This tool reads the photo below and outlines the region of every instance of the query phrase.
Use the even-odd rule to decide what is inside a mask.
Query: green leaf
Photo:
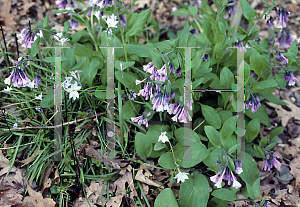
[[[37,38],[34,42],[31,48],[30,56],[35,57],[36,55],[37,53],[38,55],[39,49],[39,42],[40,38],[38,36]]]
[[[155,200],[154,207],[179,207],[173,192],[170,188],[166,188],[161,192],[160,193]]]
[[[198,7],[196,6],[189,6],[188,9],[192,14],[192,15],[196,16],[198,12]]]
[[[69,31],[70,25],[70,21],[66,21],[65,20],[64,25],[63,33],[67,33]]]
[[[259,145],[260,147],[264,147],[267,143],[267,137],[264,137],[260,140]]]
[[[200,142],[200,138],[197,133],[192,130],[188,128],[182,128],[184,127],[180,128],[179,128],[174,131],[174,135],[179,143],[184,146],[192,146],[192,145],[197,143]],[[191,138],[190,136],[191,134]]]
[[[189,26],[187,21],[183,29],[178,37],[179,39],[179,45],[177,46],[182,47],[186,47],[187,45],[187,43],[189,35]]]
[[[50,91],[42,100],[40,104],[41,107],[44,108],[50,108],[54,106],[54,91]]]
[[[244,70],[245,68],[244,72],[245,80],[244,78],[245,83],[245,85],[248,81],[250,77],[250,67],[248,63],[246,62],[245,61],[245,65]]]
[[[251,120],[248,124],[246,128],[246,133],[245,135],[247,142],[250,142],[256,138],[260,130],[260,123],[258,118],[254,118],[256,119]]]
[[[235,116],[232,117],[226,120],[222,127],[221,131],[220,132],[220,136],[222,141],[225,142],[229,139],[233,132],[236,128],[237,117]]]
[[[123,85],[132,90],[137,94],[141,87],[141,84],[137,85],[135,84],[135,80],[137,80],[138,79],[137,74],[130,72],[123,72],[123,78],[121,71],[116,71],[115,74],[116,79],[122,83]]]
[[[262,81],[256,83],[253,87],[252,89],[254,93],[257,93],[263,91],[263,90],[271,87],[275,87],[277,86],[277,82],[273,79],[270,79]]]
[[[212,71],[212,68],[201,68],[201,69],[197,71],[193,76],[192,74],[193,78],[200,78],[204,76],[206,74]]]
[[[233,35],[235,31],[235,26],[233,25],[230,29],[228,34],[231,35]]]
[[[220,156],[221,150],[221,148],[215,148],[209,155],[206,159],[204,159],[203,163],[209,168],[213,169],[215,172],[219,172],[220,170],[220,169],[216,164],[216,163],[218,160]]]
[[[265,0],[263,0],[267,7],[269,7],[269,5],[267,1]]]
[[[261,192],[260,191],[260,178],[256,178],[258,179],[253,183],[252,187],[250,184],[246,182],[247,187],[247,191],[250,197],[250,198],[255,200],[256,199],[260,196]]]
[[[292,62],[296,62],[296,55],[295,55],[291,53],[282,53],[282,55],[283,55],[288,59],[288,63],[291,64]]]
[[[270,144],[268,145],[267,146],[265,149],[267,150],[271,150],[277,143],[279,139],[279,138],[280,137],[277,136],[273,137],[273,138],[270,142],[269,140]]]
[[[266,110],[266,105],[261,105],[254,114],[253,112],[252,114],[250,107],[248,108],[250,109],[245,109],[245,114],[252,119],[258,118],[260,122],[261,123],[267,126],[267,127],[271,127],[271,126],[270,122],[269,117]]]
[[[231,89],[231,84],[234,83],[234,77],[232,72],[226,67],[225,67],[221,70],[220,77],[220,88],[223,89]]]
[[[290,53],[296,56],[297,56],[298,50],[298,43],[296,39],[294,41],[288,50],[288,53]]]
[[[220,30],[224,37],[226,37],[226,29],[224,24],[220,21],[218,21],[218,25]]]
[[[93,57],[94,56],[102,57],[101,52],[99,51],[94,51],[82,45],[76,45],[74,51],[74,55],[79,56],[84,56],[88,58],[89,59]]]
[[[84,79],[86,80],[88,85],[90,86],[88,87],[92,87],[93,85],[93,81],[97,73],[98,69],[100,65],[100,61],[99,57],[92,57],[92,59],[90,63],[82,69]]]
[[[242,179],[244,182],[248,182],[252,186],[257,179],[259,175],[258,167],[257,166],[257,162],[255,162],[252,156],[251,156],[247,153],[245,153],[245,159],[242,163],[242,166],[243,172],[240,174],[239,175]]]
[[[266,67],[266,65],[264,61],[265,61],[262,56],[258,53],[256,49],[252,48],[250,54],[250,64],[253,69],[258,76],[262,76],[261,75],[262,70]]]
[[[264,97],[264,98],[273,103],[279,105],[287,105],[289,104],[285,102],[278,98],[276,95],[271,94],[269,95]]]
[[[138,154],[141,158],[145,159],[150,156],[150,155],[152,151],[152,144],[150,140],[148,139],[146,135],[140,132],[137,132],[135,138],[135,147]]]
[[[138,112],[140,111],[141,105],[136,103],[131,100],[128,100],[123,106],[123,119],[125,120],[129,120],[127,121],[131,120],[131,117],[136,117]]]
[[[269,136],[269,142],[272,142],[272,139],[277,135],[278,135],[284,131],[285,127],[281,126],[282,127],[277,127],[274,129],[272,131]]]
[[[242,9],[243,12],[242,12],[245,17],[249,22],[250,24],[254,23],[256,14],[255,9],[252,8],[249,3],[245,0],[240,0],[240,2]]]
[[[174,160],[172,152],[167,152],[163,154],[162,154],[159,159],[158,162],[161,167],[168,169],[175,169],[176,167],[175,160]]]
[[[207,105],[205,105],[200,103],[203,116],[204,116],[206,121],[212,126],[217,129],[219,129],[221,126],[221,119],[219,115],[215,110],[215,109]]]
[[[192,90],[193,90],[202,83],[205,79],[206,78],[201,78],[197,80],[192,83]]]
[[[222,200],[215,197],[214,197],[209,201],[208,206],[209,207],[228,207],[227,201]]]
[[[74,67],[70,69],[70,71],[74,71],[80,68],[82,65],[87,59],[84,55],[80,60],[81,61],[78,61],[76,65]]]
[[[128,69],[126,68],[131,67],[136,63],[133,61],[127,62],[116,60],[115,60],[114,64],[115,62],[115,67],[119,70],[121,71],[121,67],[120,65],[122,62],[122,66],[123,70]]]
[[[208,156],[210,152],[209,151],[204,144],[200,143],[194,143],[192,146],[187,149],[184,153],[184,158],[182,162],[182,166],[185,168],[188,168],[193,167],[201,162]]]
[[[43,25],[44,28],[48,27],[49,21],[49,14],[47,14],[44,20]]]
[[[189,16],[190,15],[188,10],[185,8],[180,8],[170,14],[171,16],[176,15],[185,15]]]
[[[219,133],[214,127],[210,126],[206,126],[205,125],[204,130],[209,140],[214,146],[219,148],[221,147],[220,144],[220,137]]]
[[[229,201],[239,200],[238,199],[238,198],[235,193],[230,190],[226,189],[217,189],[219,190],[214,190],[212,193],[212,195],[222,200]]]
[[[160,141],[161,142],[157,142],[154,146],[154,150],[157,151],[162,150],[160,149],[166,148],[166,145],[164,144]]]
[[[158,51],[157,50],[154,52],[150,51],[150,56],[151,54],[153,65],[154,63],[155,68],[161,68],[163,65],[163,61],[162,63],[161,57]]]
[[[281,88],[282,89],[284,89],[286,86],[287,81],[284,80],[284,78],[285,74],[276,74],[276,79],[275,77],[276,81]]]
[[[195,174],[191,176],[189,175],[188,174],[189,179],[186,180],[182,183],[181,184],[179,194],[179,203],[180,207],[206,207],[209,197],[209,185],[207,180],[204,175],[200,174]]]
[[[150,13],[151,13],[152,10],[150,9],[148,9],[144,11],[140,13],[139,13],[137,18],[134,22],[133,26],[131,28],[126,34],[126,39],[130,38],[129,37],[134,35],[142,31],[148,18]]]

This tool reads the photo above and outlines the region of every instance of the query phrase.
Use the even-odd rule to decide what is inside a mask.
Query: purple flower
[[[274,20],[275,20],[271,15],[270,17],[267,21],[266,25],[272,29],[273,30],[274,30],[274,26],[273,28],[274,24]]]
[[[255,40],[257,44],[259,44],[261,40],[258,36],[258,38],[259,39]]]
[[[285,48],[289,48],[297,37],[296,35],[291,35],[289,31],[284,34],[284,33],[282,30],[281,35],[277,41],[278,43],[279,41],[280,46],[281,46]]]
[[[278,168],[276,167],[281,166],[280,162],[272,155],[275,155],[278,159],[279,157],[279,156],[273,152],[270,156],[269,159],[263,159],[265,162],[264,170],[267,171],[271,171],[269,170],[273,167]]]
[[[286,27],[286,22],[288,22],[288,17],[290,16],[290,12],[286,11],[286,9],[282,7],[278,10],[277,10],[275,6],[276,13],[279,15],[276,19],[278,22],[277,28],[282,28]]]
[[[272,207],[269,205],[269,201],[267,201],[261,206],[264,207]]]
[[[221,188],[221,184],[225,173],[226,171],[226,169],[221,170],[218,174],[217,174],[214,176],[210,177],[210,180],[216,184],[214,185],[218,188]],[[222,171],[222,173],[220,177],[217,176],[219,176]]]
[[[70,25],[70,26],[73,30],[77,29],[75,28],[80,25],[79,23],[71,18],[69,19]],[[70,13],[67,15],[71,17],[73,15]]]
[[[21,45],[23,47],[27,49],[27,48],[31,48],[33,44],[34,40],[34,37],[33,37],[36,32],[34,33],[32,32],[30,28],[26,28],[24,29],[20,32],[21,33],[17,35],[18,41]]]
[[[207,62],[208,59],[210,59],[209,54],[207,53],[203,56],[203,60]]]
[[[239,174],[243,172],[242,167],[242,161],[235,161],[235,165],[236,173]]]
[[[289,81],[289,86],[294,86],[295,82],[298,82],[298,80],[293,74],[293,72],[289,71],[290,72],[286,72],[284,79],[285,81]]]
[[[246,54],[247,51],[243,45],[241,40],[237,40],[239,41],[236,43],[235,43],[237,47],[238,50],[239,48],[240,52],[242,52],[242,48]]]
[[[173,66],[171,62],[171,61],[168,62],[169,68],[169,73],[172,73],[172,71],[174,75],[175,73],[175,71]]]
[[[155,81],[161,81],[166,82],[164,81],[168,80],[168,76],[166,66],[166,64],[164,64],[162,68],[158,70],[157,71],[156,75],[155,76]]]
[[[89,4],[90,4],[91,7],[96,7],[96,6],[100,8],[101,9],[105,8],[107,6],[114,5],[114,1],[110,0],[90,0]]]
[[[145,124],[146,126],[147,127],[148,127],[148,123],[147,116],[150,116],[151,114],[151,112],[148,112],[147,115],[143,115],[136,117],[131,117],[131,121],[134,122],[138,122],[138,125],[141,126],[141,124]]]
[[[196,3],[199,10],[201,7],[201,0],[196,0]]]
[[[20,64],[23,59],[21,56],[16,63],[15,61],[16,67],[13,71],[12,71],[10,76],[4,80],[5,84],[10,85],[12,80],[13,84],[13,86],[16,87],[20,88],[21,87],[26,87],[31,81],[27,76],[24,70],[25,70],[25,66],[23,66],[23,70],[21,70]],[[29,65],[28,61],[26,65]]]
[[[55,2],[59,9],[61,10],[73,8],[73,9],[77,9],[77,5],[75,4],[73,0],[56,0]]]
[[[177,73],[179,78],[181,75],[181,68],[179,63],[179,67],[176,71],[176,75]]]
[[[226,6],[226,12],[224,16],[225,20],[226,19],[230,16],[228,15],[232,16],[235,10],[235,6],[236,0],[229,0],[228,3],[228,4],[233,3],[234,3],[234,4],[230,6]]]
[[[288,64],[288,60],[285,56],[281,54],[281,52],[276,53],[279,54],[277,58],[279,61],[284,61],[285,64]]]
[[[217,174],[214,176],[210,177],[210,180],[214,182],[216,187],[219,188],[221,188],[221,184],[223,179],[227,180],[229,182],[226,184],[231,185],[232,180],[233,182],[232,188],[233,187],[235,187],[237,189],[241,187],[242,186],[237,180],[233,173],[227,165],[226,167]],[[222,172],[221,176],[219,177],[218,177],[221,172]]]
[[[180,104],[178,99],[174,104],[170,104],[168,111],[169,114],[175,114],[174,118],[173,116],[172,119],[172,120],[177,122],[177,118],[180,122],[187,123],[187,119],[188,117],[189,121],[192,121],[192,119],[187,109],[186,108],[188,107],[191,111],[192,109],[192,100],[187,103],[187,106],[184,106],[183,105],[181,102]]]
[[[250,94],[250,97],[249,98],[244,105],[245,105],[246,108],[249,109],[249,105],[252,105],[251,111],[253,112],[251,113],[255,113],[257,110],[261,105],[259,99],[256,95],[257,94]]]
[[[38,83],[41,83],[41,76],[37,75],[35,78],[35,88],[38,88]]]
[[[197,29],[191,29],[190,32],[191,37],[192,36],[196,34],[198,34],[198,33]]]

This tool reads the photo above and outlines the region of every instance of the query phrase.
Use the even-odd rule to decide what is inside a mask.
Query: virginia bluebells
[[[237,40],[239,41],[235,43],[237,47],[238,50],[239,48],[240,52],[242,52],[242,48],[246,54],[247,51],[243,45],[241,40]]]
[[[19,33],[21,34],[17,34],[18,41],[21,45],[23,47],[27,49],[27,48],[31,48],[33,44],[34,40],[34,36],[36,33],[37,32],[32,32],[30,28],[26,28],[24,29]]]
[[[285,56],[280,53],[282,52],[277,51],[276,54],[278,54],[277,59],[280,61],[285,61],[283,62],[287,65],[288,64],[288,60]]]
[[[289,48],[297,37],[296,35],[291,35],[289,31],[286,32],[282,31],[278,40],[276,41],[279,42],[280,46],[284,47],[285,48]]]
[[[26,87],[31,81],[27,76],[25,72],[25,66],[23,66],[23,70],[22,71],[20,66],[23,59],[21,56],[16,63],[15,61],[16,66],[11,73],[11,75],[7,78],[4,80],[5,84],[10,85],[12,80],[13,84],[13,86],[16,87],[20,88],[21,87]],[[29,65],[28,61],[26,65]]]
[[[138,125],[141,126],[141,124],[145,124],[146,126],[147,127],[148,127],[148,123],[147,116],[150,116],[151,114],[151,112],[148,112],[147,115],[143,115],[136,117],[131,117],[131,121],[134,122],[138,122]]]
[[[191,29],[190,32],[191,37],[192,36],[196,34],[198,34],[198,33],[197,29]]]
[[[226,6],[226,12],[224,16],[225,20],[226,19],[230,16],[228,15],[232,16],[235,10],[235,6],[236,0],[229,0],[228,3],[228,4],[233,3],[234,3],[234,4],[230,6]]]
[[[277,168],[277,167],[282,165],[280,163],[275,157],[279,158],[279,156],[273,152],[269,155],[269,159],[264,159],[262,160],[266,162],[265,163],[264,170],[267,171],[271,171],[269,170],[273,167]]]
[[[207,62],[208,60],[209,58],[210,60],[209,54],[207,53],[203,56],[203,60]]]
[[[125,26],[127,22],[126,21],[125,15],[120,15],[121,25],[121,27]]]
[[[270,17],[267,21],[266,25],[272,29],[270,30],[274,30],[274,20],[275,20],[271,15]],[[266,20],[266,15],[265,18]]]
[[[288,70],[285,74],[284,80],[287,81],[289,81],[288,85],[290,86],[294,86],[295,82],[298,82],[298,80],[293,74],[293,72],[289,71]]]
[[[241,185],[237,180],[233,173],[227,165],[226,165],[224,169],[220,170],[217,174],[211,177],[210,178],[211,181],[215,183],[215,185],[217,188],[221,188],[222,180],[225,179],[228,181],[228,185],[231,185],[231,181],[233,181],[233,183],[232,187],[235,187],[237,189],[241,187]]]
[[[35,78],[35,88],[38,88],[38,83],[41,83],[41,76],[37,75]]]
[[[242,167],[242,161],[235,161],[235,166],[236,172],[237,174],[241,174],[243,172]]]
[[[66,9],[70,9],[74,8],[72,9],[77,9],[77,5],[75,4],[73,0],[56,0],[55,2],[58,7],[58,9],[62,10]]]
[[[70,25],[70,26],[73,30],[77,29],[75,28],[80,25],[78,22],[71,18],[69,19]],[[67,15],[71,17],[73,15],[70,13]]]
[[[278,17],[276,19],[278,22],[277,28],[282,28],[286,27],[286,22],[288,22],[288,17],[290,16],[290,12],[288,12],[285,8],[281,7],[282,8],[278,9],[275,7],[276,12],[278,15]]]
[[[244,104],[247,109],[249,109],[249,106],[252,105],[252,106],[251,110],[254,114],[260,106],[261,106],[260,101],[256,94],[250,91],[252,89],[250,89],[246,87],[244,88],[247,88],[250,94],[250,96],[248,100]]]

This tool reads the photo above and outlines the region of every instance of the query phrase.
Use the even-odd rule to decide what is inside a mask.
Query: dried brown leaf
[[[11,205],[23,204],[22,203],[22,195],[19,194],[14,191],[14,190],[10,188],[8,189],[0,190],[0,206]]]
[[[38,192],[34,191],[28,184],[28,190],[29,196],[26,196],[24,199],[24,201],[22,207],[32,207],[30,206],[39,207],[55,207],[55,202],[54,200],[50,198],[45,198],[45,200],[40,192]]]

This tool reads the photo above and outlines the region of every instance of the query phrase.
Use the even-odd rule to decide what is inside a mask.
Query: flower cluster
[[[125,102],[127,102],[130,98],[130,100],[134,100],[136,97],[136,93],[133,93],[135,92],[130,89],[126,89],[127,91],[127,93],[125,93],[124,92]],[[128,93],[129,93],[129,99],[127,94]],[[122,99],[123,101],[123,98]]]
[[[36,33],[37,32],[32,32],[30,28],[26,28],[24,29],[19,33],[21,34],[17,34],[18,41],[21,45],[22,47],[27,48],[31,48],[33,44],[34,40],[34,36]]]
[[[70,25],[70,26],[73,30],[77,29],[75,28],[80,25],[79,22],[76,21],[71,18],[69,19]],[[73,15],[70,13],[67,15],[71,17]]]
[[[277,168],[277,167],[282,165],[280,163],[275,157],[279,158],[279,156],[273,152],[273,153],[270,154],[269,159],[264,159],[262,160],[266,162],[265,163],[264,170],[267,171],[271,171],[269,170],[273,167]]]
[[[131,117],[131,121],[134,122],[138,122],[139,127],[141,124],[145,124],[146,126],[147,127],[148,127],[148,123],[147,116],[150,116],[151,114],[151,112],[148,112],[147,115],[143,115],[136,117]]]
[[[74,102],[77,99],[75,98],[79,98],[79,93],[77,91],[81,89],[81,86],[78,86],[78,83],[80,83],[80,77],[78,73],[79,71],[76,70],[75,72],[73,71],[70,72],[71,74],[74,78],[75,80],[73,84],[71,84],[71,82],[73,78],[71,77],[65,77],[66,80],[62,83],[62,87],[66,90],[64,91],[70,92],[69,96],[70,100],[72,97]],[[79,76],[76,76],[76,72],[77,74]],[[69,88],[67,87],[72,86]]]
[[[89,4],[90,4],[91,7],[100,7],[98,8],[102,9],[108,6],[113,5],[114,5],[114,1],[112,0],[90,0]]]
[[[296,35],[291,35],[289,31],[285,32],[283,30],[280,34],[280,36],[278,40],[276,41],[279,42],[280,46],[285,48],[289,48],[297,37]]]
[[[277,28],[282,28],[286,27],[286,22],[288,22],[288,17],[290,16],[290,12],[288,12],[285,8],[281,7],[282,8],[278,9],[275,7],[275,10],[278,16],[276,19],[278,22]]]
[[[26,87],[31,81],[27,76],[25,72],[25,64],[22,71],[20,65],[22,64],[23,58],[21,57],[19,57],[17,62],[15,62],[16,66],[11,73],[9,77],[4,80],[5,84],[10,85],[12,81],[13,82],[13,86],[16,87],[20,88],[21,87]],[[29,65],[29,62],[27,62],[26,65]]]
[[[295,82],[298,82],[298,80],[293,74],[293,72],[289,71],[288,70],[285,74],[284,80],[287,81],[289,81],[288,85],[290,86],[294,86]]]
[[[191,37],[192,36],[196,34],[198,34],[198,33],[197,29],[191,29],[190,32]]]
[[[252,107],[251,111],[254,113],[255,113],[260,106],[261,106],[260,101],[256,94],[252,92],[246,87],[249,91],[250,92],[250,96],[249,98],[244,105],[245,108],[249,109],[250,104]]]
[[[225,20],[226,19],[230,16],[228,15],[232,16],[235,10],[235,5],[236,7],[235,3],[236,5],[236,0],[229,0],[228,3],[228,4],[233,3],[234,3],[234,4],[230,6],[226,6],[226,12],[224,16]]]
[[[172,114],[176,114],[174,115],[176,116],[172,117],[172,120],[177,122],[177,118],[180,122],[187,123],[187,118],[190,120],[188,121],[192,121],[192,119],[186,107],[185,108],[181,102],[180,104],[178,99],[175,103],[171,104],[170,105],[169,110],[168,108],[168,113],[172,115]],[[190,110],[192,110],[192,100],[190,100],[187,105],[188,105]]]
[[[203,60],[207,62],[208,60],[209,58],[210,60],[209,54],[207,53],[203,56]]]
[[[276,51],[276,54],[278,54],[277,59],[280,61],[285,61],[283,62],[287,65],[288,64],[288,60],[285,56],[280,53],[282,52]]]
[[[215,175],[211,177],[210,178],[211,181],[215,183],[215,185],[217,188],[221,188],[222,180],[224,179],[228,181],[227,185],[231,185],[231,182],[233,182],[232,188],[233,187],[235,187],[237,189],[241,187],[242,186],[237,180],[230,168],[227,166],[226,166]],[[241,170],[239,170],[240,173],[238,173],[238,169],[237,171],[236,169],[238,175],[243,171]]]
[[[241,40],[237,40],[239,41],[235,43],[237,47],[238,50],[239,48],[240,52],[242,52],[242,48],[246,54],[247,51],[243,45]]]
[[[272,29],[273,31],[274,29],[274,20],[275,20],[271,15],[270,17],[267,21],[266,25]],[[265,14],[265,18],[266,20],[266,16]]]
[[[69,9],[77,9],[77,5],[75,4],[73,0],[56,0],[55,2],[58,7],[58,9],[62,10]]]

